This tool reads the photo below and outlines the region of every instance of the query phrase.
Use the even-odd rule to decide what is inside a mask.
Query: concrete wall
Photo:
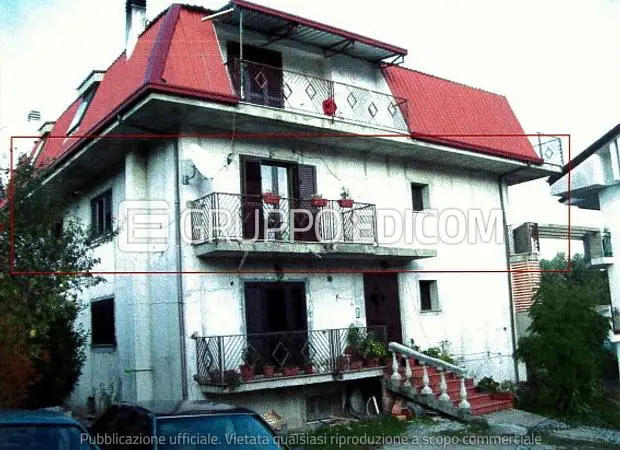
[[[610,291],[613,306],[620,309],[620,270],[619,272],[620,263],[620,184],[608,187],[601,191],[599,195],[600,205],[605,227],[610,230],[612,247],[614,255],[613,258],[614,264],[608,267],[608,274],[610,285]]]

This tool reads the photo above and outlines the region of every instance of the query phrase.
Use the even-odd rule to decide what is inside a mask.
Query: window
[[[115,331],[114,297],[97,300],[93,300],[91,303],[91,346],[116,346]]]
[[[91,200],[91,232],[94,237],[101,236],[111,232],[112,230],[112,190],[110,189]]]
[[[428,190],[428,185],[423,184],[411,183],[412,205],[414,211],[421,211],[429,207]]]
[[[438,311],[439,309],[438,293],[437,286],[437,282],[433,280],[419,280],[420,292],[420,307],[421,311]]]
[[[79,105],[75,115],[68,129],[68,135],[75,131],[80,124],[89,105],[95,93],[95,89],[91,89],[91,90],[84,94]]]

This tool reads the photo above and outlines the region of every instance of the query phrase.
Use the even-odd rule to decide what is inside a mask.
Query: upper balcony
[[[377,211],[375,205],[346,199],[332,200],[321,198],[302,199],[288,198],[266,193],[262,195],[247,195],[215,192],[191,202],[192,241],[198,257],[212,256],[233,257],[249,253],[260,256],[294,255],[298,257],[346,259],[355,256],[385,260],[407,260],[435,256],[435,250],[388,247],[379,246],[377,234]]]
[[[545,164],[561,167],[565,164],[564,160],[562,140],[560,137],[545,136],[539,135],[533,146],[538,156],[544,160]]]
[[[315,116],[326,117],[330,119],[366,125],[408,133],[407,114],[407,100],[392,95],[305,74],[255,62],[233,58],[226,63],[237,94],[243,102],[269,107],[295,111]]]

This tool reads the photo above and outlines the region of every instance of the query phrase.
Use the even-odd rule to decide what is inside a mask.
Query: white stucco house
[[[515,323],[505,222],[508,186],[560,172],[559,164],[530,144],[505,97],[402,67],[406,49],[241,0],[217,12],[175,3],[144,27],[145,1],[127,1],[127,48],[106,70],[94,71],[79,85],[77,99],[43,132],[34,152],[36,165],[53,168],[48,183],[75,195],[67,213],[80,218],[99,236],[118,229],[120,235],[95,247],[106,282],[86,292],[82,322],[91,332],[88,358],[71,402],[78,406],[98,404],[109,396],[126,400],[222,398],[263,411],[272,408],[295,423],[320,417],[339,407],[352,389],[376,390],[383,371],[370,361],[359,369],[339,365],[352,328],[372,333],[384,349],[388,340],[428,348],[446,340],[474,376],[515,379]],[[154,226],[145,232],[143,222],[140,209],[149,209]],[[245,358],[254,371],[240,372]]]
[[[559,197],[559,201],[568,206],[572,206],[582,209],[600,211],[603,217],[604,229],[588,233],[584,238],[585,257],[593,267],[603,268],[607,270],[610,285],[611,305],[607,314],[612,320],[611,342],[615,344],[620,369],[620,274],[618,270],[620,263],[618,252],[620,248],[620,125],[617,125],[579,154],[563,168],[562,173],[551,176],[549,180],[552,195]]]

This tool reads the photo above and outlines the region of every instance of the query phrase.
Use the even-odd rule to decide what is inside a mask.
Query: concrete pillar
[[[153,385],[151,331],[151,301],[149,293],[147,275],[143,274],[126,275],[131,277],[131,290],[130,295],[133,301],[128,302],[134,306],[132,312],[134,324],[133,330],[134,366],[127,369],[128,376],[133,376],[135,380],[135,397],[137,401],[153,400]],[[125,155],[125,201],[131,201],[147,200],[147,161],[145,156],[134,150]],[[127,270],[134,272],[149,272],[149,255],[145,252],[130,252],[125,255],[127,263]],[[122,227],[121,233],[132,233],[126,227]]]

